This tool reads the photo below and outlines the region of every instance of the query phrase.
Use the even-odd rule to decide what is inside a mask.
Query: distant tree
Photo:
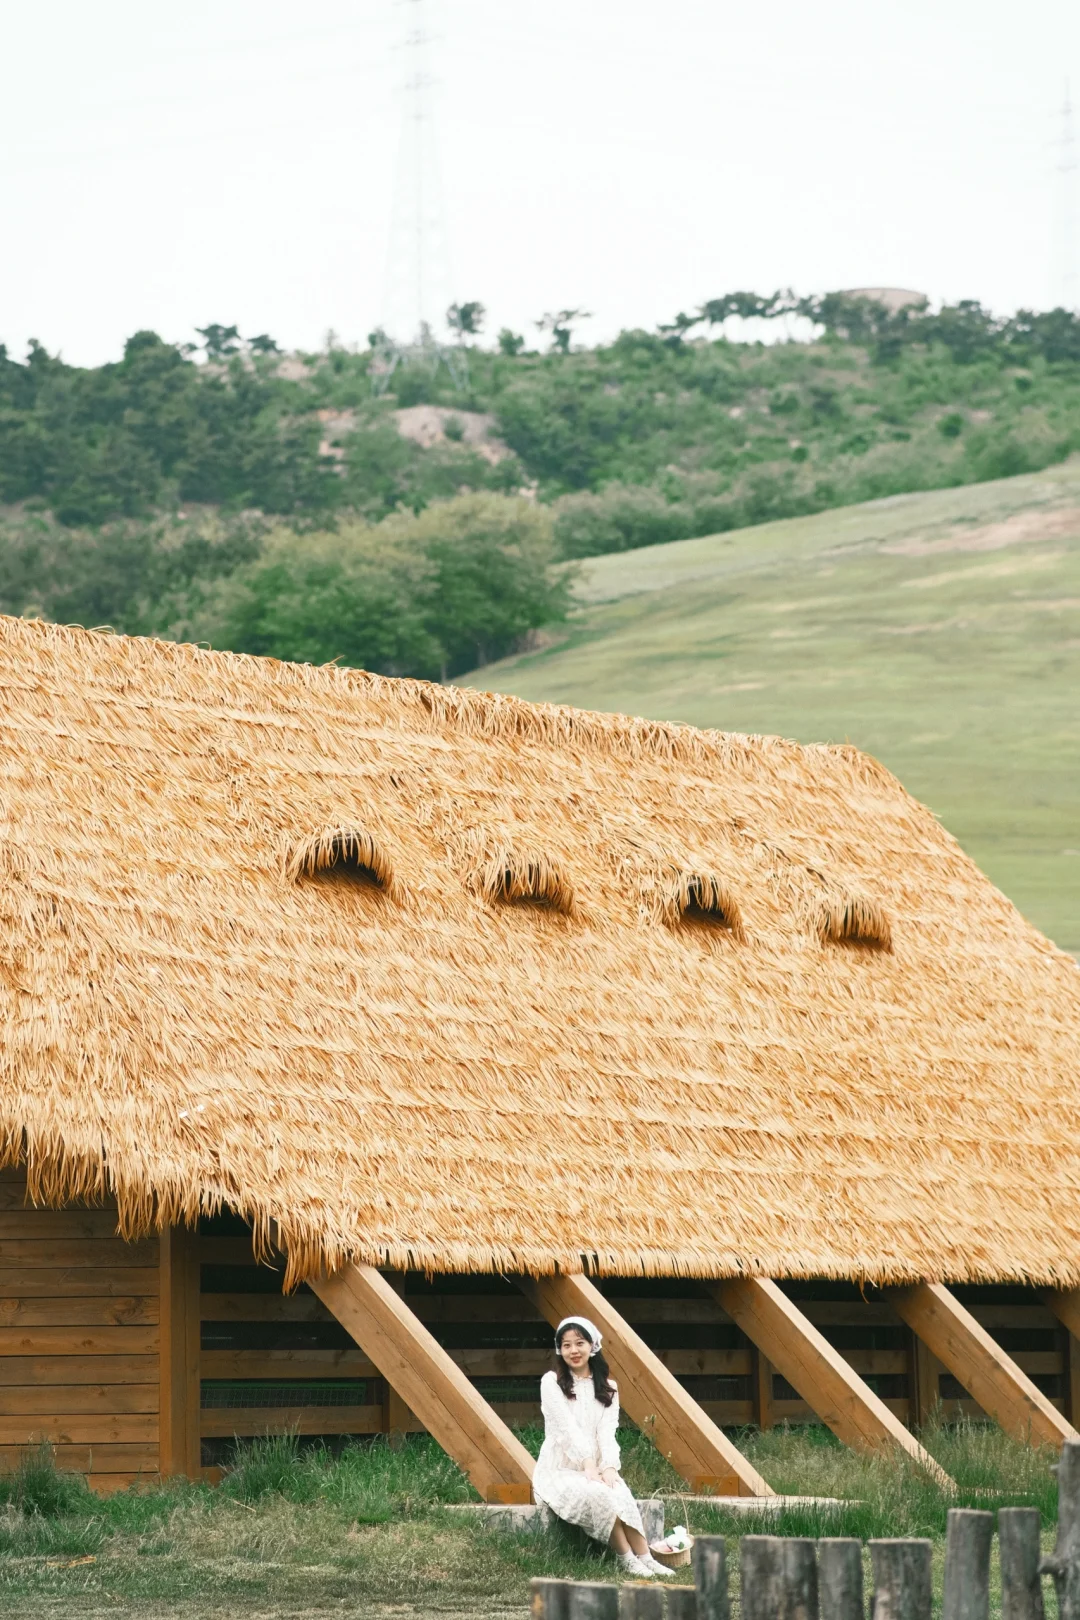
[[[517,356],[524,349],[525,339],[522,335],[517,334],[507,327],[503,327],[499,332],[497,340],[499,351],[504,355],[511,357]]]
[[[778,291],[767,297],[749,291],[738,291],[719,298],[706,301],[700,308],[697,318],[712,326],[721,325],[730,317],[772,319],[794,311],[797,306],[793,294],[789,291]]]
[[[1059,307],[1052,310],[1038,313],[1020,309],[1007,325],[1006,332],[1010,346],[1031,353],[1041,353],[1047,361],[1052,363],[1080,361],[1080,315],[1072,311]]]
[[[392,517],[382,526],[391,533],[401,524],[404,538],[420,550],[430,574],[423,598],[427,630],[440,649],[440,676],[444,679],[514,651],[532,629],[564,619],[569,605],[571,580],[551,568],[556,556],[551,511],[526,499],[487,494],[462,496],[447,502],[432,504],[408,525]]]
[[[700,311],[696,314],[691,316],[684,312],[679,312],[670,323],[660,325],[658,329],[670,347],[679,347],[693,328],[701,323],[705,317]]]
[[[273,338],[264,333],[256,336],[249,340],[248,347],[254,354],[279,354],[281,350]]]
[[[463,303],[452,303],[446,311],[447,324],[454,333],[458,342],[463,342],[466,336],[476,336],[480,333],[486,313],[486,307],[480,301],[471,301]]]
[[[542,318],[534,323],[538,331],[550,333],[552,341],[552,351],[565,355],[569,353],[572,336],[572,323],[591,318],[591,312],[581,308],[567,308],[554,312],[546,312]]]
[[[208,360],[219,361],[237,352],[240,347],[240,336],[237,326],[225,326],[219,323],[212,323],[206,328],[196,328],[196,332],[203,340],[203,344]]]
[[[943,306],[937,315],[927,317],[918,323],[924,341],[936,341],[946,348],[953,360],[960,364],[970,364],[986,356],[996,349],[1003,353],[1001,339],[1008,323],[997,319],[976,300],[963,300],[952,306]]]
[[[886,305],[865,295],[842,292],[830,292],[820,297],[807,297],[797,301],[796,312],[843,340],[858,343],[865,343],[873,339],[880,339],[889,334],[894,324],[894,317]]]

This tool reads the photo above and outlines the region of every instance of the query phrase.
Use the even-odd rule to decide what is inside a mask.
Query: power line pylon
[[[467,362],[461,349],[445,341],[445,313],[451,301],[451,279],[432,96],[435,81],[430,72],[429,53],[432,37],[427,27],[426,0],[398,0],[408,7],[408,23],[401,47],[405,54],[406,70],[402,87],[402,112],[384,300],[384,321],[374,338],[373,385],[377,393],[386,391],[395,372],[402,366],[421,368],[435,374],[443,365],[457,388],[468,383]]]

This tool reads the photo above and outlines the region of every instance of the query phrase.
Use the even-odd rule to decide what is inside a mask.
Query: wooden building
[[[1080,1387],[1080,979],[1076,964],[1032,929],[886,770],[857,751],[698,731],[331,669],[316,669],[7,619],[0,624],[0,1467],[40,1438],[104,1490],[143,1476],[211,1468],[231,1437],[282,1428],[333,1436],[427,1426],[491,1500],[527,1499],[532,1464],[509,1426],[534,1414],[553,1321],[576,1309],[600,1320],[625,1405],[696,1488],[768,1492],[724,1428],[817,1416],[858,1447],[900,1443],[930,1469],[909,1428],[933,1407],[984,1412],[1035,1442],[1074,1434]]]

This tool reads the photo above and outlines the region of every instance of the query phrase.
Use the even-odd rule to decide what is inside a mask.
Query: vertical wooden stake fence
[[[611,1585],[598,1583],[575,1583],[570,1583],[569,1620],[618,1620],[619,1608],[619,1587]]]
[[[1041,1561],[1040,1571],[1052,1575],[1057,1595],[1059,1620],[1080,1620],[1080,1442],[1065,1442],[1057,1469],[1059,1498],[1057,1537],[1054,1553]]]
[[[1002,1620],[1045,1620],[1041,1578],[1039,1571],[1041,1518],[1038,1508],[1002,1508],[998,1514],[998,1527],[1002,1596]]]
[[[989,1582],[991,1546],[994,1528],[994,1515],[989,1512],[965,1509],[953,1509],[948,1512],[942,1620],[989,1620]]]
[[[620,1600],[620,1620],[666,1620],[668,1593],[662,1586],[654,1583],[630,1584],[622,1585]]]
[[[872,1620],[931,1620],[932,1606],[932,1545],[929,1539],[890,1539],[870,1540],[874,1588]]]
[[[699,1620],[699,1602],[696,1587],[679,1585],[667,1587],[663,1593],[667,1603],[666,1612],[667,1620]]]
[[[820,1611],[825,1620],[865,1620],[862,1542],[853,1538],[824,1538],[818,1542],[818,1579]]]
[[[568,1620],[571,1582],[564,1579],[553,1579],[535,1578],[530,1581],[530,1610],[531,1620]]]
[[[740,1544],[741,1620],[819,1620],[816,1543],[809,1539],[750,1535],[742,1538]]]
[[[730,1606],[726,1543],[723,1535],[697,1536],[692,1552],[692,1562],[695,1585],[698,1595],[698,1620],[730,1620]]]

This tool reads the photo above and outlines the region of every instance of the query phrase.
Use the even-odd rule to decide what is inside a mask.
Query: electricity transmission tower
[[[1059,157],[1056,167],[1059,178],[1058,190],[1057,273],[1060,306],[1071,311],[1080,308],[1080,268],[1078,264],[1078,171],[1077,150],[1069,83],[1066,82],[1061,115],[1061,132],[1057,143]]]
[[[402,87],[402,113],[384,299],[384,321],[374,340],[373,382],[377,392],[385,392],[395,371],[402,366],[421,367],[433,373],[444,365],[457,387],[468,381],[465,355],[446,341],[445,313],[451,301],[451,281],[432,98],[434,82],[429,66],[430,34],[427,27],[426,0],[398,0],[407,7],[408,24],[402,46],[407,67]]]

